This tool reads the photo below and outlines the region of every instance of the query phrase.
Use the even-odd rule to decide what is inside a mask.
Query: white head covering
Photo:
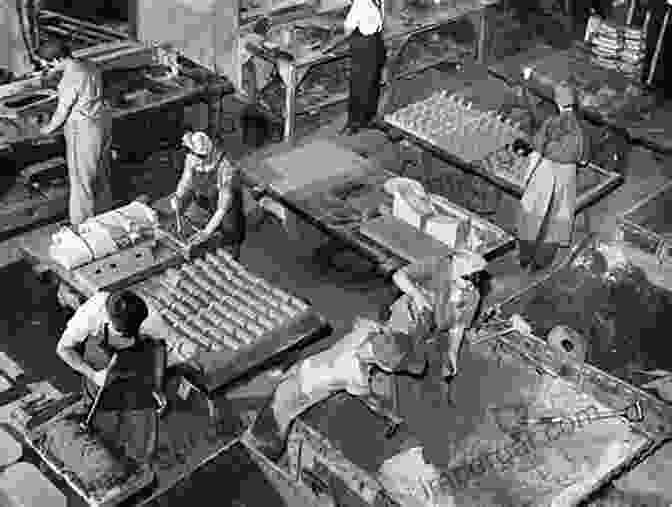
[[[487,265],[487,263],[481,255],[465,250],[458,250],[453,257],[452,264],[452,275],[454,279],[456,279],[483,270]]]
[[[195,153],[202,156],[206,156],[210,155],[214,147],[213,143],[209,136],[203,132],[200,131],[196,132],[187,132],[183,135],[182,140],[183,145],[185,146]]]

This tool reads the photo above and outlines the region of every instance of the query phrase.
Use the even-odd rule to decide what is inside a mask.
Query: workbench
[[[430,139],[400,125],[391,114],[379,119],[377,124],[394,140],[404,139],[452,166],[474,175],[506,193],[518,198],[524,194],[524,187],[522,182],[503,171],[499,171],[496,165],[485,165],[483,160],[466,160],[445,147],[437,144]],[[478,64],[467,66],[446,83],[443,91],[448,97],[452,94],[472,103],[474,109],[483,112],[499,113],[511,104],[513,99],[513,91],[503,80],[488,75],[487,68]],[[577,175],[577,214],[606,196],[623,182],[623,178],[620,174],[606,170],[589,161],[579,163]],[[482,141],[474,140],[477,144]]]
[[[449,253],[451,248],[421,231],[391,216],[393,197],[383,189],[384,182],[396,175],[347,149],[327,141],[317,141],[281,155],[260,160],[249,159],[241,164],[242,174],[248,185],[258,188],[302,219],[313,225],[329,237],[356,251],[371,261],[377,270],[383,274],[390,274],[407,264],[428,256]],[[484,240],[477,252],[491,260],[514,246],[514,237],[495,225],[458,206],[442,200],[449,214],[470,219],[473,227],[483,234]],[[321,156],[326,163],[314,166],[315,156]]]
[[[166,67],[158,66],[129,70],[111,70],[105,73],[106,89],[112,106],[113,128],[113,147],[121,160],[132,156],[136,161],[162,148],[177,146],[184,129],[184,108],[201,103],[207,103],[209,132],[219,132],[221,117],[221,101],[224,96],[234,92],[231,83],[225,78],[216,76],[192,62],[184,60],[181,66],[181,75],[171,78]],[[5,209],[0,219],[0,233],[8,234],[46,221],[58,219],[66,215],[68,198],[67,171],[64,161],[65,142],[61,130],[48,138],[39,135],[39,129],[51,116],[56,106],[56,99],[35,102],[21,109],[15,119],[0,118],[0,153],[5,169],[0,196],[0,206]],[[16,93],[18,97],[29,97],[33,94],[52,93],[37,80],[16,83],[22,90]],[[46,186],[39,188],[31,186],[25,174],[32,175],[49,170],[55,176]],[[58,175],[55,170],[58,166],[62,169]],[[12,101],[12,95],[2,99]],[[143,142],[138,143],[139,135]]]
[[[590,62],[585,49],[580,43],[569,49],[559,50],[544,45],[494,63],[489,66],[491,73],[512,84],[521,84],[523,80],[523,69],[531,68],[541,75],[544,81],[568,82],[574,86],[578,93],[578,110],[588,120],[598,125],[606,126],[623,135],[632,142],[641,144],[654,151],[665,154],[672,150],[672,140],[668,127],[672,119],[672,106],[653,95],[650,91],[642,89],[640,84],[630,80],[618,72],[596,66]],[[534,76],[524,83],[536,94],[546,100],[553,101],[553,88],[546,83],[541,83]],[[604,97],[600,97],[601,89]],[[628,89],[633,93],[626,93]]]
[[[432,379],[399,377],[400,413],[406,423],[390,439],[385,436],[386,423],[347,393],[338,394],[312,408],[297,419],[290,434],[286,458],[280,460],[296,480],[329,491],[339,503],[359,506],[388,504],[380,501],[391,497],[400,505],[406,505],[381,477],[381,466],[396,454],[417,446],[422,446],[425,463],[431,463],[438,468],[443,484],[448,484],[456,506],[547,505],[577,505],[601,487],[648,456],[668,438],[672,429],[672,411],[666,404],[594,367],[578,363],[550,349],[538,337],[512,334],[475,345],[465,342],[460,355],[460,371],[451,382],[451,403],[438,401],[440,396],[432,390]],[[621,409],[637,401],[643,410],[643,421],[635,422],[620,418],[559,426],[530,426],[521,430],[515,421],[539,416],[582,417]],[[404,470],[419,472],[421,465],[409,465]]]
[[[234,340],[236,349],[222,344],[230,344],[232,339],[223,328],[206,332],[202,326],[191,322],[191,316],[211,313],[208,308],[198,308],[180,318],[171,320],[166,317],[166,311],[174,317],[171,305],[180,299],[171,289],[175,276],[197,265],[212,269],[217,267],[208,256],[215,255],[220,256],[219,252],[201,252],[197,259],[186,261],[183,254],[160,239],[146,243],[142,242],[129,250],[122,250],[99,261],[69,270],[53,260],[49,252],[52,235],[61,225],[52,224],[19,239],[20,249],[27,261],[36,266],[37,271],[52,271],[59,281],[81,298],[88,298],[98,291],[128,289],[143,297],[150,308],[150,315],[142,329],[151,336],[167,341],[170,365],[175,367],[189,384],[206,396],[212,416],[217,417],[212,397],[217,390],[249,372],[272,358],[322,337],[330,331],[326,321],[305,302],[265,282],[225,256],[213,261],[227,263],[226,272],[237,272],[251,284],[263,284],[265,295],[263,301],[275,305],[278,298],[292,307],[288,312],[281,306],[281,316],[274,313],[271,319],[263,319],[263,326],[252,325],[254,314],[261,318],[258,306],[243,309],[253,314],[237,328],[238,320],[227,321],[226,328],[234,326],[231,336],[238,338],[244,335],[246,339]],[[173,227],[174,217],[167,198],[154,203],[162,227]],[[236,289],[231,286],[231,295],[226,291],[217,291],[218,299],[237,301],[234,307],[252,306],[251,301],[238,301],[242,289]],[[143,260],[137,269],[130,257],[134,252],[145,257],[150,254],[151,262]],[[114,276],[102,277],[90,266],[100,266],[101,261]],[[189,322],[190,332],[186,334],[178,321]],[[255,329],[252,335],[243,331],[248,325]],[[185,294],[183,298],[193,304],[194,299]],[[214,304],[226,306],[226,302],[217,300]]]
[[[270,36],[262,37],[252,33],[249,27],[241,31],[238,69],[254,59],[263,59],[274,67],[284,89],[270,87],[272,96],[265,101],[263,90],[258,94],[275,116],[284,120],[284,140],[294,140],[296,116],[306,113],[315,113],[321,109],[348,99],[348,46],[325,54],[318,46],[329,42],[330,38],[341,29],[346,12],[334,13],[327,12],[285,24],[280,24],[271,29]],[[384,33],[387,55],[383,78],[382,108],[388,100],[394,80],[402,79],[444,62],[459,63],[466,59],[477,58],[483,62],[487,56],[490,5],[486,6],[475,0],[461,0],[456,6],[436,5],[422,8],[409,7],[397,13],[386,13]],[[469,18],[474,15],[478,19],[472,43],[459,43],[451,40],[450,27]],[[323,31],[322,38],[309,45],[291,40],[288,45],[283,43],[281,33],[284,29],[293,34],[297,27],[307,27]],[[308,83],[311,74],[325,73],[322,81],[329,82],[329,87],[317,82],[312,88]],[[412,63],[404,62],[405,56],[411,56]],[[254,89],[250,94],[256,99],[257,93]],[[238,88],[243,89],[242,76]]]

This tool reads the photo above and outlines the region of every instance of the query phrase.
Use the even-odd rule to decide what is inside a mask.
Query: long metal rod
[[[670,13],[672,9],[672,5],[670,5],[670,1],[668,0],[664,18],[658,37],[654,53],[649,70],[649,72],[646,83],[649,87],[652,83],[654,78],[661,52],[662,52],[664,39],[669,23]]]
[[[102,398],[102,395],[105,390],[105,388],[108,384],[108,379],[110,375],[111,370],[115,366],[119,356],[115,353],[111,359],[107,367],[107,372],[104,384],[99,388],[95,398],[91,407],[83,424],[83,428],[88,430]]]

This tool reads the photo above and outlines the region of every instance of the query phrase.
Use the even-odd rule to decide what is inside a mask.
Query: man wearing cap
[[[415,346],[423,347],[428,343],[434,343],[438,349],[438,364],[430,357],[430,372],[438,366],[440,377],[445,381],[441,384],[444,389],[447,383],[457,372],[457,360],[460,347],[466,330],[471,326],[477,311],[486,278],[485,268],[487,263],[481,256],[468,251],[456,251],[453,255],[429,258],[409,265],[397,271],[393,276],[393,281],[403,293],[391,307],[391,314],[387,324],[392,329],[406,335],[413,341]]]
[[[245,237],[246,223],[243,206],[243,195],[239,172],[227,159],[224,152],[216,147],[208,135],[202,132],[187,132],[183,137],[182,142],[187,151],[183,173],[171,204],[178,215],[186,217],[199,231],[188,240],[193,247],[212,239],[220,246],[226,247],[235,259],[239,260],[241,247]]]
[[[63,75],[58,87],[58,106],[50,121],[41,130],[42,135],[49,135],[64,125],[70,190],[69,215],[71,225],[78,225],[87,219],[110,209],[113,203],[110,182],[111,124],[111,117],[103,97],[103,83],[101,71],[93,62],[73,57],[69,47],[63,42],[55,40],[48,42],[40,48],[39,53],[43,63],[55,70],[63,70]]]
[[[577,163],[583,159],[586,142],[583,130],[573,109],[575,102],[573,90],[567,86],[561,85],[555,88],[555,99],[559,113],[547,119],[536,133],[534,140],[534,150],[530,155],[525,184],[525,191],[520,203],[518,216],[519,262],[524,269],[539,270],[551,265],[558,249],[571,244],[576,204],[576,181]]]
[[[90,403],[94,400],[99,389],[104,388],[94,425],[112,445],[124,447],[128,455],[141,461],[147,459],[154,450],[156,434],[156,410],[166,407],[162,389],[166,364],[166,349],[162,341],[152,340],[141,335],[140,328],[150,311],[143,300],[129,290],[115,293],[101,292],[94,295],[79,308],[69,322],[57,345],[57,353],[65,363],[83,376],[83,389],[85,397]],[[118,359],[112,368],[108,368],[115,353]]]

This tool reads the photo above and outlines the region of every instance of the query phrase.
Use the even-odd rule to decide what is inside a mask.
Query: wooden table
[[[462,60],[453,52],[431,56],[412,66],[399,72],[394,71],[410,42],[419,40],[426,35],[437,33],[443,28],[471,15],[478,16],[478,34],[476,38],[474,52],[479,60],[484,61],[487,55],[487,46],[489,27],[489,10],[492,6],[483,6],[476,0],[461,0],[455,8],[443,5],[418,9],[410,9],[402,14],[386,14],[384,37],[388,53],[383,79],[385,86],[381,103],[382,108],[389,98],[389,90],[393,81],[417,73],[446,61],[457,63]],[[253,58],[260,58],[269,62],[275,66],[285,88],[284,111],[284,139],[293,142],[297,115],[306,112],[317,111],[325,107],[347,100],[348,96],[347,85],[341,90],[311,105],[304,111],[297,106],[297,96],[299,87],[311,70],[349,57],[349,49],[342,49],[329,53],[324,53],[318,49],[310,50],[303,47],[292,47],[270,50],[264,45],[264,39],[258,36],[242,33],[240,41],[241,48],[238,66],[240,68]],[[308,24],[342,26],[343,19],[325,15],[314,19],[302,19],[300,24]]]
[[[330,164],[321,164],[322,174],[302,184],[296,183],[298,176],[292,180],[292,174],[283,174],[267,160],[248,160],[242,164],[243,177],[250,186],[257,187],[301,218],[316,227],[328,236],[353,249],[371,261],[377,270],[384,275],[389,275],[410,262],[416,261],[425,256],[414,252],[449,252],[449,248],[425,233],[391,217],[389,223],[375,225],[375,230],[384,241],[372,239],[378,235],[368,232],[369,225],[381,221],[381,209],[390,215],[392,197],[383,190],[383,183],[396,175],[381,168],[348,150],[329,143],[330,148],[325,147],[323,141],[314,149],[324,154],[324,160],[334,162],[333,174],[329,174]],[[498,256],[514,245],[514,238],[503,230],[470,212],[450,203],[456,211],[467,216],[491,233],[492,241],[485,245],[480,253],[490,260]],[[300,170],[302,157],[292,158],[294,150],[285,156],[287,167]],[[406,247],[402,244],[409,241],[423,244]],[[396,230],[401,235],[395,238],[390,237]],[[303,157],[310,159],[310,152],[305,151]],[[342,171],[349,158],[352,164]]]
[[[484,66],[473,65],[451,81],[446,89],[447,93],[455,93],[472,101],[475,105],[483,110],[498,111],[512,95],[511,89],[502,80],[488,76]],[[488,171],[479,163],[468,163],[452,153],[408,131],[392,125],[383,118],[378,120],[378,125],[393,139],[404,138],[451,165],[484,179],[505,192],[519,198],[524,194],[524,188],[517,182],[511,180],[502,175]],[[607,171],[590,162],[579,164],[577,186],[577,214],[607,195],[622,183],[623,177],[616,173]]]
[[[529,67],[539,70],[557,82],[582,80],[594,88],[607,84],[618,93],[616,97],[622,104],[625,100],[623,91],[631,84],[635,84],[616,71],[601,68],[589,62],[582,46],[578,45],[567,50],[560,51],[547,46],[540,46],[494,63],[489,66],[491,73],[511,84],[523,83],[522,74],[524,68]],[[606,126],[625,136],[632,142],[641,144],[654,151],[665,154],[672,152],[672,135],[668,127],[672,122],[672,105],[668,101],[662,102],[651,95],[644,98],[647,105],[645,112],[641,115],[627,114],[627,108],[600,109],[579,104],[579,110],[584,117],[595,124]],[[526,82],[532,91],[545,100],[553,101],[553,87],[542,85],[533,79]]]
[[[219,111],[221,99],[226,95],[234,92],[232,84],[224,77],[219,77],[192,62],[184,62],[180,77],[163,82],[157,81],[155,91],[124,104],[113,105],[111,112],[115,125],[126,119],[134,119],[153,111],[165,112],[168,107],[182,109],[186,106],[205,102],[208,106],[208,121],[209,129],[214,135],[219,129]],[[50,142],[55,143],[61,141],[63,133],[62,129],[46,140],[40,136],[38,128],[28,121],[28,116],[35,113],[50,114],[55,110],[56,101],[27,109],[15,122],[18,127],[17,135],[5,137],[0,145],[0,153],[4,150],[19,149],[26,145],[32,147]],[[111,77],[107,87],[115,88],[115,80],[122,82],[142,71],[136,69],[131,71],[110,71]],[[40,86],[38,81],[27,86],[26,91],[40,91]],[[119,132],[118,137],[123,137],[123,132]],[[143,152],[148,147],[142,147]]]
[[[453,403],[437,402],[430,380],[403,378],[400,387],[400,413],[407,423],[391,438],[384,438],[385,423],[351,396],[341,393],[317,405],[299,417],[289,438],[288,455],[289,472],[300,480],[302,466],[326,484],[340,483],[347,491],[334,489],[345,497],[355,497],[358,505],[377,505],[372,500],[380,491],[379,472],[384,461],[413,446],[422,445],[425,462],[436,464],[442,476],[451,484],[457,507],[476,505],[495,506],[507,502],[517,506],[529,501],[535,504],[552,503],[574,505],[647,456],[666,441],[672,430],[672,410],[666,404],[594,367],[577,363],[548,348],[542,339],[515,334],[464,348],[460,358],[460,372],[451,383]],[[645,417],[643,422],[628,424],[623,418],[577,425],[561,437],[558,432],[538,433],[539,428],[523,429],[535,446],[518,455],[526,465],[498,453],[526,440],[508,440],[506,420],[536,416],[539,410],[546,415],[566,417],[582,412],[619,410],[636,400],[643,406]],[[537,479],[525,479],[530,468],[540,472]],[[359,432],[348,431],[355,424]],[[317,459],[301,459],[315,454]],[[502,473],[506,480],[495,480]]]
[[[123,159],[130,153],[136,160],[162,148],[176,146],[184,127],[184,107],[200,103],[207,103],[209,131],[214,135],[219,131],[221,119],[221,102],[223,97],[234,92],[231,83],[225,78],[220,78],[195,65],[185,64],[183,76],[161,89],[164,93],[152,94],[143,101],[113,108],[113,138],[114,148]],[[15,234],[30,227],[66,217],[69,192],[67,181],[60,185],[40,190],[30,188],[20,173],[22,169],[35,173],[40,165],[60,165],[65,168],[63,152],[65,146],[62,131],[46,139],[39,137],[37,127],[21,116],[14,124],[17,128],[16,135],[9,138],[0,137],[0,156],[6,168],[5,178],[9,180],[13,173],[17,175],[15,183],[1,190],[0,204],[6,211],[0,214],[0,235]],[[52,102],[29,110],[30,114],[37,113],[48,116],[52,114],[56,103]],[[124,80],[123,73],[116,72],[116,80]],[[67,179],[67,170],[63,168],[62,177]],[[141,135],[142,142],[137,142]]]

